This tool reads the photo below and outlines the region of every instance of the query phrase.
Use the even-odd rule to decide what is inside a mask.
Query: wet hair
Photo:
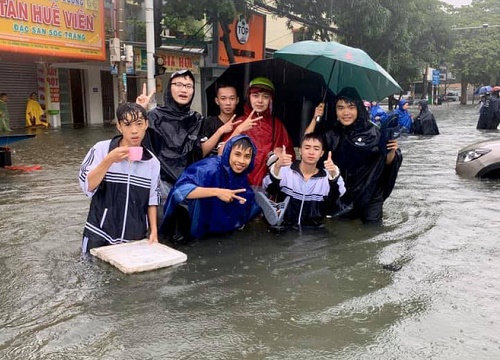
[[[1,94],[0,92],[0,97],[7,96],[7,93],[3,92]]]
[[[243,138],[236,140],[233,144],[231,149],[238,147],[239,147],[244,151],[248,149],[248,148],[253,149],[253,145],[252,144],[248,138]]]
[[[323,150],[325,146],[324,145],[323,136],[318,132],[310,132],[312,133],[308,133],[303,136],[300,143],[300,148],[306,140],[316,140],[320,142]]]
[[[137,121],[142,120],[147,120],[147,113],[145,109],[140,105],[136,103],[130,102],[126,102],[120,105],[119,105],[116,111],[116,116],[118,120],[118,123],[122,123],[127,124]],[[130,120],[128,118],[129,116]],[[142,114],[142,119],[141,117]]]

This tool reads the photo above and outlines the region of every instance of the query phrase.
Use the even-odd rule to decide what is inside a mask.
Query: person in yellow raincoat
[[[37,92],[32,92],[27,102],[26,109],[26,127],[41,125],[48,127],[49,125],[47,121],[42,121],[42,117],[44,112],[40,104],[37,100]]]

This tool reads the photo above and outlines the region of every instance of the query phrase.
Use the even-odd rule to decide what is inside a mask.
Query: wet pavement
[[[358,222],[329,220],[324,232],[288,232],[278,235],[269,233],[263,221],[257,221],[229,237],[207,239],[179,248],[189,255],[187,263],[177,267],[127,276],[105,263],[80,259],[80,241],[89,203],[78,187],[77,177],[79,165],[91,144],[114,135],[114,129],[97,127],[82,129],[38,130],[37,138],[14,144],[13,165],[42,165],[42,170],[27,173],[0,169],[0,274],[0,358],[11,359],[491,359],[500,358],[500,181],[459,178],[454,171],[456,154],[461,147],[472,142],[500,136],[498,132],[481,132],[475,129],[477,115],[473,107],[451,104],[431,108],[436,115],[441,135],[434,137],[409,137],[400,142],[404,159],[395,189],[384,207],[383,227],[367,227]]]

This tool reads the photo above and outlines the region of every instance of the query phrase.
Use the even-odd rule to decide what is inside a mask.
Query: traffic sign
[[[439,85],[440,77],[440,71],[436,69],[435,68],[432,72],[432,84],[435,85]]]

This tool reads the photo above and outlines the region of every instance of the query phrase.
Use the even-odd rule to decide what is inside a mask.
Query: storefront
[[[17,2],[15,6],[7,6],[0,14],[0,91],[8,94],[8,105],[13,129],[26,126],[25,114],[26,102],[31,92],[37,92],[39,100],[46,111],[46,119],[55,127],[65,124],[85,124],[96,116],[102,119],[101,107],[96,111],[96,105],[101,103],[99,70],[96,76],[92,70],[98,69],[105,64],[106,56],[104,22],[104,1],[84,2],[61,2],[55,6],[52,0],[33,0],[26,2]]]

